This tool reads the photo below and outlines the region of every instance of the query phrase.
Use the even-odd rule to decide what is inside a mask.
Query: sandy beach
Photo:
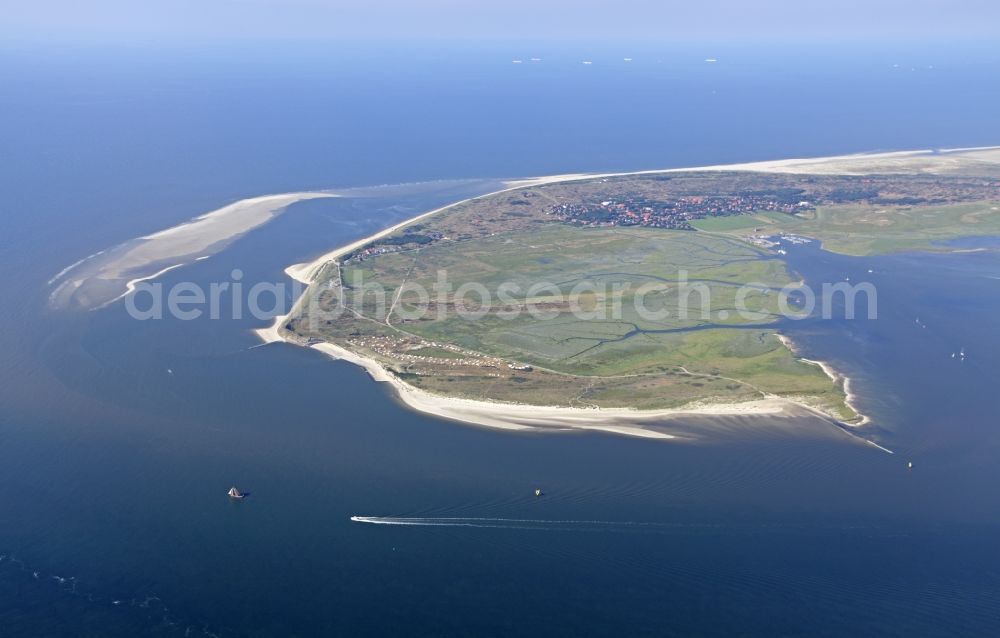
[[[292,204],[309,199],[337,197],[336,193],[310,191],[268,195],[240,200],[204,214],[176,226],[137,238],[79,261],[63,270],[49,281],[49,286],[56,286],[50,297],[53,305],[69,305],[72,301],[92,309],[104,307],[130,294],[138,284],[217,252],[234,240],[280,215]]]
[[[773,396],[747,402],[687,406],[675,409],[650,411],[524,405],[464,399],[434,395],[402,382],[375,361],[330,343],[320,343],[309,346],[334,358],[348,361],[365,369],[374,380],[390,384],[401,401],[412,409],[439,417],[477,425],[510,430],[597,430],[644,438],[675,439],[674,435],[652,426],[680,418],[696,416],[756,415],[785,416],[792,414],[810,414],[854,429],[871,421],[856,408],[857,396],[851,392],[851,380],[826,362],[802,359],[821,368],[833,382],[842,384],[848,406],[862,417],[852,424],[843,423],[804,402]],[[882,171],[947,171],[960,162],[983,162],[989,164],[1000,162],[1000,146],[969,149],[908,151],[785,160],[622,173],[585,174],[565,174],[506,182],[504,188],[480,197],[543,184],[628,175],[715,170],[722,171],[767,171],[772,172],[846,174]],[[469,198],[422,214],[324,254],[312,261],[290,266],[285,271],[289,277],[309,285],[326,264],[370,242],[473,198]],[[297,313],[308,294],[308,288],[288,315],[276,318],[272,325],[255,332],[266,343],[282,341],[296,344],[281,333],[280,326]],[[793,353],[796,345],[783,335],[776,335]],[[886,452],[893,453],[868,440],[856,437]]]
[[[667,440],[679,438],[654,426],[675,419],[693,416],[736,416],[759,415],[784,416],[794,413],[807,413],[820,414],[807,405],[779,398],[768,398],[754,401],[643,411],[629,409],[581,408],[504,403],[446,397],[430,393],[402,382],[376,361],[330,343],[318,343],[308,346],[335,359],[343,360],[363,368],[373,380],[390,384],[401,403],[414,410],[438,417],[470,424],[513,431],[593,430],[644,438]],[[283,342],[299,344],[283,337],[276,328],[286,319],[282,317],[270,327],[256,331],[264,343]]]
[[[54,306],[104,307],[130,294],[138,284],[219,251],[230,242],[279,215],[295,202],[316,198],[339,197],[339,193],[328,191],[305,191],[253,197],[237,201],[173,227],[137,238],[79,261],[56,275],[49,283],[54,289],[49,297]],[[507,181],[502,189],[476,196],[485,197],[521,188],[554,183],[635,175],[649,175],[697,171],[747,171],[828,174],[850,174],[906,172],[945,173],[958,167],[981,166],[995,167],[1000,161],[1000,146],[943,150],[921,150],[777,160],[734,164],[610,173],[571,173]],[[468,198],[417,216],[365,238],[331,251],[310,262],[297,265],[286,270],[290,277],[308,285],[321,267],[330,261],[367,243],[442,211],[475,198]]]
[[[171,228],[141,237],[144,242],[121,257],[114,265],[121,271],[127,271],[136,265],[158,260],[166,256],[178,256],[199,253],[221,240],[239,236],[269,221],[293,203],[310,199],[336,197],[334,193],[314,192],[294,192],[243,199],[195,218],[190,221]]]
[[[974,161],[1000,162],[1000,147],[984,147],[980,148],[945,150],[937,153],[931,150],[904,151],[868,154],[857,154],[819,158],[787,159],[735,164],[609,173],[571,173],[520,179],[505,182],[505,188],[464,199],[424,213],[387,228],[369,236],[328,252],[311,261],[290,266],[285,272],[294,279],[308,285],[321,268],[331,261],[372,241],[383,237],[428,217],[469,201],[523,188],[554,183],[635,175],[649,175],[698,171],[755,171],[768,172],[849,174],[853,171],[869,172],[888,170],[912,170],[932,160],[934,165],[940,164],[941,153],[955,153],[951,157]]]
[[[845,404],[861,418],[857,421],[843,424],[852,427],[860,427],[870,423],[870,418],[859,410],[856,405],[857,396],[851,392],[851,378],[840,372],[827,362],[801,357],[797,357],[802,361],[819,367],[830,378],[833,383],[840,384],[845,394]],[[798,347],[788,336],[775,333],[777,337],[794,355],[798,356]]]

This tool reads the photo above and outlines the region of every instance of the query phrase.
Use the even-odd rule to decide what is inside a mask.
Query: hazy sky
[[[71,0],[0,0],[0,37],[20,40],[109,41],[157,39],[161,41],[259,39],[300,37],[313,39],[374,38],[434,38],[618,39],[627,38],[686,40],[705,39],[846,39],[1000,38],[1000,1],[994,0],[575,0]]]

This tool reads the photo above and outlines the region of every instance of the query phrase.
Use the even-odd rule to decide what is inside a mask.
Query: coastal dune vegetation
[[[361,242],[312,268],[313,282],[293,315],[278,326],[284,338],[303,343],[325,343],[376,365],[398,383],[440,397],[512,404],[653,411],[692,409],[776,400],[807,407],[841,421],[862,421],[844,387],[844,379],[828,366],[798,358],[780,332],[798,276],[788,270],[777,247],[783,237],[820,239],[828,249],[855,255],[934,247],[943,239],[1000,232],[1000,185],[990,162],[974,162],[975,170],[963,173],[952,155],[890,154],[868,161],[841,157],[831,163],[804,161],[643,174],[580,176],[524,183],[515,188],[458,203],[365,243]]]

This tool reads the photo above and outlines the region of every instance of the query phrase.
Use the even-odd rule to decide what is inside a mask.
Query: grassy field
[[[728,218],[719,218],[699,221],[695,225],[701,230],[727,233],[736,236],[749,234],[752,228],[758,228],[757,234],[766,235],[784,231],[811,237],[822,241],[824,250],[858,256],[916,250],[942,250],[941,242],[967,236],[1000,236],[1000,201],[983,201],[948,205],[897,206],[853,205],[822,206],[813,211],[794,216],[772,216],[767,226],[759,216],[735,218],[744,220],[745,225],[718,223]]]
[[[788,232],[820,239],[827,250],[854,255],[943,248],[941,241],[966,236],[1000,235],[1000,185],[986,175],[818,175],[694,172],[682,174],[620,177],[538,185],[464,201],[358,248],[328,266],[307,293],[309,312],[285,325],[296,338],[328,340],[377,360],[410,384],[445,395],[546,405],[654,408],[747,400],[775,394],[803,401],[846,419],[855,416],[845,404],[843,390],[815,366],[798,360],[774,335],[780,289],[794,281],[778,255],[746,241]],[[591,211],[613,200],[628,209],[632,221],[605,217],[565,218],[565,210]],[[675,218],[639,225],[637,212],[673,211]]]
[[[713,217],[692,221],[691,224],[695,229],[710,232],[745,231],[751,231],[756,228],[761,230],[775,227],[777,225],[784,228],[799,221],[798,217],[786,213],[772,212],[762,212],[754,215],[741,215],[718,217]]]
[[[770,325],[777,317],[777,290],[794,280],[778,258],[733,238],[687,231],[640,228],[582,228],[552,223],[526,231],[500,232],[473,239],[446,241],[353,262],[329,271],[316,289],[324,308],[341,308],[339,317],[318,322],[302,319],[291,326],[301,337],[327,339],[380,360],[409,383],[441,394],[536,404],[652,408],[676,407],[694,402],[742,401],[773,394],[800,399],[849,419],[842,392],[818,367],[798,361],[776,338]],[[488,310],[481,306],[484,293],[490,297]],[[741,316],[738,306],[754,314]]]

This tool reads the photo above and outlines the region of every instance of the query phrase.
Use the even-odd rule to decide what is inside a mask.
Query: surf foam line
[[[55,275],[47,282],[47,286],[51,286],[61,279],[71,271],[91,259],[99,256],[105,253],[105,249],[87,256],[71,264],[63,269]]]
[[[350,516],[352,522],[379,525],[402,526],[495,528],[508,529],[561,530],[571,529],[590,530],[624,531],[629,529],[664,530],[680,527],[692,527],[688,525],[629,521],[575,520],[529,519],[477,517],[397,517],[375,516]]]

